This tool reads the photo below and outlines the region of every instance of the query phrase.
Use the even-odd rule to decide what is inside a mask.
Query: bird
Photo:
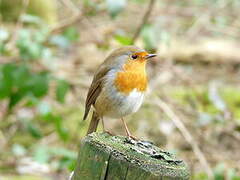
[[[130,132],[124,119],[128,115],[132,114],[138,111],[143,102],[144,96],[147,89],[148,83],[146,69],[146,64],[148,60],[156,56],[156,54],[151,54],[141,48],[131,45],[133,46],[124,46],[117,49],[112,52],[103,62],[97,69],[94,75],[90,88],[89,88],[85,104],[85,110],[83,120],[87,119],[90,109],[93,108],[92,116],[87,133],[88,134],[96,131],[100,120],[102,121],[103,131],[111,133],[105,129],[104,117],[107,117],[117,119],[121,119],[127,136],[131,138],[135,138]]]

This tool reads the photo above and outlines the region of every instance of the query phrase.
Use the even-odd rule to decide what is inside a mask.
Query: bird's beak
[[[145,56],[145,59],[149,59],[153,57],[157,56],[157,54],[149,54]]]

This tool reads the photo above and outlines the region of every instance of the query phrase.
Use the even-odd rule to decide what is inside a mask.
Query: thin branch
[[[183,136],[186,140],[192,147],[193,151],[199,160],[199,161],[205,169],[205,170],[210,178],[212,179],[213,175],[213,174],[212,170],[203,153],[198,146],[198,145],[190,133],[185,126],[181,120],[173,111],[169,106],[168,104],[158,98],[157,98],[156,102],[155,100],[156,105],[160,107],[168,117],[172,120],[175,125],[179,130],[182,134]]]
[[[70,10],[71,8],[71,10],[74,14],[75,15],[79,14],[80,11],[79,10],[71,0],[61,0],[65,6],[67,6]]]
[[[10,57],[0,56],[0,64],[13,63],[13,62],[16,63],[20,61],[18,57]]]
[[[103,44],[104,41],[103,38],[100,37],[95,24],[90,19],[86,17],[83,17],[83,23],[87,24],[85,25],[89,27],[88,30],[91,35],[93,42],[99,45],[102,44]]]
[[[71,0],[62,0],[62,1],[65,5],[66,6],[70,9],[73,13],[72,17],[66,19],[55,25],[51,28],[51,32],[53,33],[57,33],[62,31],[63,30],[67,27],[72,25],[82,20],[83,15],[80,11],[74,4]]]
[[[148,7],[143,17],[141,22],[136,31],[132,39],[132,43],[134,43],[139,36],[141,32],[142,29],[147,22],[149,18],[154,5],[156,1],[157,0],[150,0],[149,3]]]
[[[81,21],[82,19],[82,15],[81,13],[76,15],[75,15],[69,18],[62,21],[58,24],[54,25],[51,29],[51,33],[56,33],[60,32],[65,29],[65,28],[70,26],[76,23],[77,22]]]

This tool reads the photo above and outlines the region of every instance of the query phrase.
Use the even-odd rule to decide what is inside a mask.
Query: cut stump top
[[[189,171],[186,165],[182,160],[178,160],[170,153],[159,148],[152,143],[147,141],[138,140],[134,140],[126,137],[120,136],[112,136],[106,133],[92,133],[84,138],[82,141],[77,166],[74,173],[74,179],[79,179],[75,177],[81,177],[81,175],[86,175],[85,177],[90,173],[92,174],[93,172],[88,172],[85,167],[93,169],[92,165],[93,166],[95,166],[95,163],[102,163],[99,161],[103,161],[104,166],[96,166],[96,168],[103,168],[99,170],[101,175],[97,176],[100,179],[118,179],[117,176],[124,176],[124,178],[118,178],[121,179],[128,180],[140,179],[138,180],[145,179],[153,180],[162,179],[189,179]],[[91,165],[86,165],[90,159]],[[95,175],[97,171],[98,170],[94,170]],[[85,155],[89,153],[89,155]]]

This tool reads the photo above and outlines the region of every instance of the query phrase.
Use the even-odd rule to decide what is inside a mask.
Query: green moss
[[[186,178],[190,175],[188,173],[187,166],[183,162],[178,160],[171,154],[162,150],[155,146],[149,143],[146,144],[150,147],[141,149],[138,145],[139,141],[131,141],[129,143],[127,138],[122,136],[111,136],[105,133],[93,133],[85,138],[84,141],[85,144],[89,142],[98,146],[106,151],[113,153],[114,157],[119,159],[123,159],[128,162],[141,169],[157,176],[163,175],[168,176],[174,175],[176,177]],[[158,158],[154,158],[151,153],[153,150],[157,156],[158,154]],[[132,143],[138,143],[134,145]],[[147,152],[147,148],[150,151]]]

